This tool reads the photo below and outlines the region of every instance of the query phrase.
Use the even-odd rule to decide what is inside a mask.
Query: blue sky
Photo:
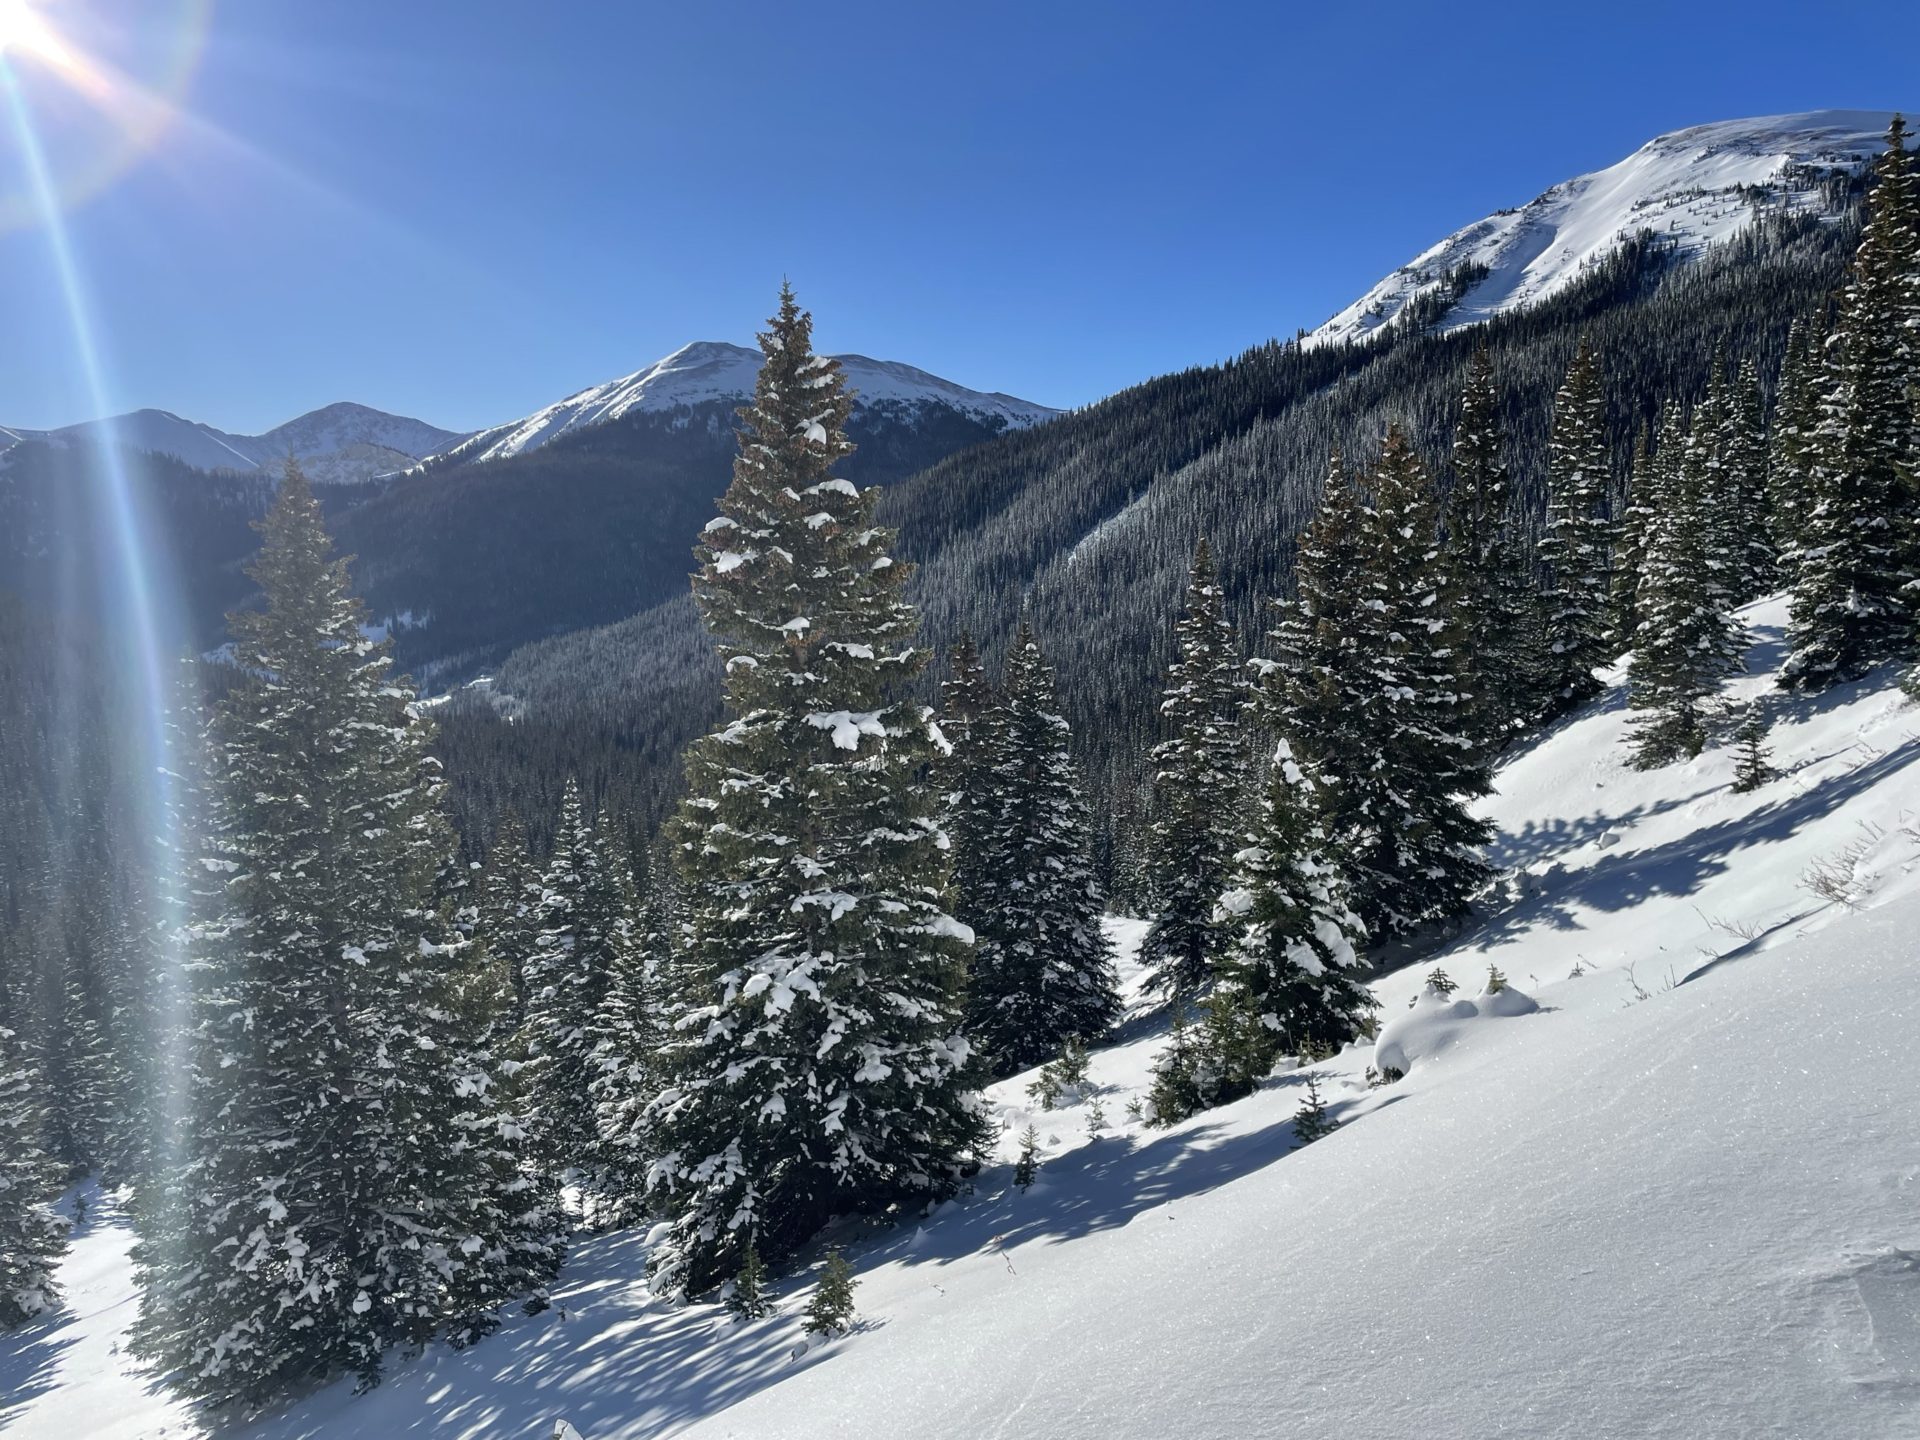
[[[235,431],[256,431],[335,399],[352,399],[462,429],[507,419],[701,338],[748,341],[785,274],[816,313],[821,346],[905,360],[971,385],[1065,406],[1316,323],[1450,229],[1573,174],[1611,163],[1659,132],[1707,120],[1819,107],[1920,107],[1920,10],[1911,5],[1514,5],[1076,4],[534,3],[530,0],[228,0],[218,3],[186,103],[205,124],[172,129],[132,171],[68,216],[116,407],[159,406]],[[44,427],[91,412],[41,233],[0,232],[0,423]],[[43,0],[48,12],[128,10],[189,0]],[[0,200],[22,187],[18,146],[0,129]]]

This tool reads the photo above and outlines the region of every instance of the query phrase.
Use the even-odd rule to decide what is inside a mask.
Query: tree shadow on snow
[[[61,1311],[42,1317],[20,1329],[0,1335],[0,1434],[4,1434],[26,1406],[52,1388],[58,1371],[61,1354],[74,1343],[74,1336],[61,1333],[64,1317]]]
[[[1753,811],[1704,826],[1665,844],[1608,856],[1586,869],[1561,875],[1552,894],[1529,897],[1462,938],[1468,943],[1487,948],[1543,924],[1570,931],[1579,928],[1573,912],[1581,908],[1610,912],[1632,908],[1655,896],[1685,896],[1730,868],[1731,857],[1745,848],[1787,840],[1806,824],[1825,817],[1920,759],[1920,740],[1910,739],[1855,767]]]

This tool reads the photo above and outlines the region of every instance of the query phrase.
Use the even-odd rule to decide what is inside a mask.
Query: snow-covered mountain
[[[635,413],[666,412],[718,402],[741,404],[751,395],[761,359],[759,350],[723,342],[695,342],[638,371],[579,392],[521,419],[483,430],[431,458],[467,462],[499,459],[537,449],[562,436]],[[849,354],[837,357],[856,396],[856,411],[883,412],[908,423],[922,412],[943,408],[1001,430],[1033,425],[1060,412],[998,392],[976,392],[904,363]]]
[[[60,446],[78,442],[111,442],[128,449],[165,453],[196,469],[249,471],[274,468],[293,455],[316,483],[356,481],[402,469],[462,439],[461,434],[354,403],[340,402],[315,410],[256,436],[232,434],[163,410],[145,409],[115,417],[45,431],[0,427],[0,453],[24,441],[35,440]]]
[[[1542,301],[1561,291],[1641,232],[1650,231],[1690,256],[1737,236],[1761,214],[1822,209],[1821,180],[1836,171],[1856,172],[1882,148],[1891,116],[1887,112],[1827,110],[1699,125],[1660,136],[1612,167],[1557,184],[1524,206],[1495,213],[1454,233],[1384,279],[1305,338],[1308,345],[1364,339],[1387,327],[1412,301],[1440,293],[1464,266],[1486,269],[1446,312],[1440,328],[1452,329]]]

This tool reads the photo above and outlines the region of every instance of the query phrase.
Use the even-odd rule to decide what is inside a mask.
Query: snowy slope
[[[405,468],[423,457],[460,440],[461,435],[409,418],[343,401],[306,414],[257,436],[231,434],[162,410],[151,409],[47,431],[0,428],[0,453],[28,438],[60,446],[83,441],[110,441],[128,449],[164,453],[200,470],[276,470],[290,455],[300,460],[310,478],[320,483],[359,480]]]
[[[900,1228],[840,1234],[859,1272],[863,1330],[824,1346],[800,1333],[805,1284],[791,1284],[780,1316],[736,1327],[711,1305],[662,1306],[646,1294],[642,1234],[594,1237],[576,1251],[552,1313],[509,1318],[501,1334],[462,1354],[435,1347],[365,1398],[340,1385],[233,1435],[246,1440],[545,1437],[563,1415],[589,1440],[652,1437],[1183,1437],[1325,1434],[1344,1440],[1648,1437],[1658,1440],[1894,1439],[1920,1434],[1920,1067],[1914,1067],[1915,938],[1920,925],[1920,715],[1883,677],[1814,701],[1772,697],[1783,604],[1753,606],[1753,673],[1728,685],[1731,697],[1771,696],[1778,780],[1750,796],[1730,793],[1727,752],[1647,775],[1624,769],[1620,687],[1507,766],[1489,806],[1510,893],[1447,953],[1376,983],[1386,1019],[1405,1016],[1429,969],[1443,965],[1470,996],[1492,963],[1541,1008],[1420,1028],[1405,1080],[1368,1090],[1369,1047],[1354,1047],[1317,1071],[1343,1129],[1296,1154],[1291,1131],[1304,1076],[1280,1074],[1253,1097],[1159,1132],[1125,1118],[1164,1036],[1141,1002],[1092,1070],[1108,1123],[1090,1137],[1091,1096],[1038,1113],[1017,1078],[991,1091],[1007,1133],[973,1193]],[[72,1318],[0,1345],[1,1431],[13,1440],[71,1436],[76,1413],[97,1440],[193,1435],[186,1415],[130,1378],[111,1347],[129,1312],[118,1217],[107,1216],[76,1249]],[[1010,1185],[1014,1134],[1031,1119],[1044,1141],[1040,1182],[1023,1194]],[[1130,951],[1143,927],[1121,920],[1114,931]]]
[[[1820,111],[1700,125],[1658,137],[1616,165],[1556,185],[1523,207],[1501,211],[1456,232],[1397,270],[1305,338],[1308,345],[1367,338],[1390,323],[1414,299],[1441,289],[1449,272],[1469,262],[1489,269],[1447,314],[1441,328],[1459,327],[1550,298],[1643,230],[1673,241],[1681,255],[1695,254],[1741,233],[1759,213],[1820,208],[1819,180],[1834,170],[1856,171],[1882,148],[1890,117],[1886,112]]]
[[[524,418],[482,431],[435,457],[465,461],[498,459],[536,449],[563,435],[633,413],[664,412],[716,402],[743,403],[751,396],[760,361],[759,350],[721,342],[695,342],[637,372],[576,393]],[[1019,428],[1053,417],[1057,411],[996,392],[976,392],[906,364],[853,355],[837,357],[856,396],[856,408],[885,408],[908,420],[921,407],[944,407],[999,428]]]

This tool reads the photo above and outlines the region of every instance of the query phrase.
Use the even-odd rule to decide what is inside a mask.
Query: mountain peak
[[[664,412],[718,403],[739,404],[751,397],[762,357],[758,349],[722,341],[704,340],[690,343],[642,369],[566,397],[522,419],[484,430],[432,458],[468,462],[495,460],[537,449],[564,435],[637,413]],[[852,354],[837,356],[859,410],[903,413],[932,405],[960,412],[997,429],[1020,428],[1053,417],[1057,411],[998,392],[977,392],[904,363]]]
[[[1499,211],[1457,231],[1388,276],[1305,338],[1306,345],[1365,340],[1383,331],[1416,300],[1439,294],[1466,267],[1482,272],[1447,310],[1440,328],[1456,328],[1541,302],[1569,286],[1644,231],[1670,241],[1682,256],[1697,255],[1740,234],[1762,213],[1820,212],[1825,204],[1819,181],[1834,172],[1857,173],[1883,146],[1891,111],[1823,110],[1704,123],[1659,135],[1611,167],[1558,183],[1523,206]]]

